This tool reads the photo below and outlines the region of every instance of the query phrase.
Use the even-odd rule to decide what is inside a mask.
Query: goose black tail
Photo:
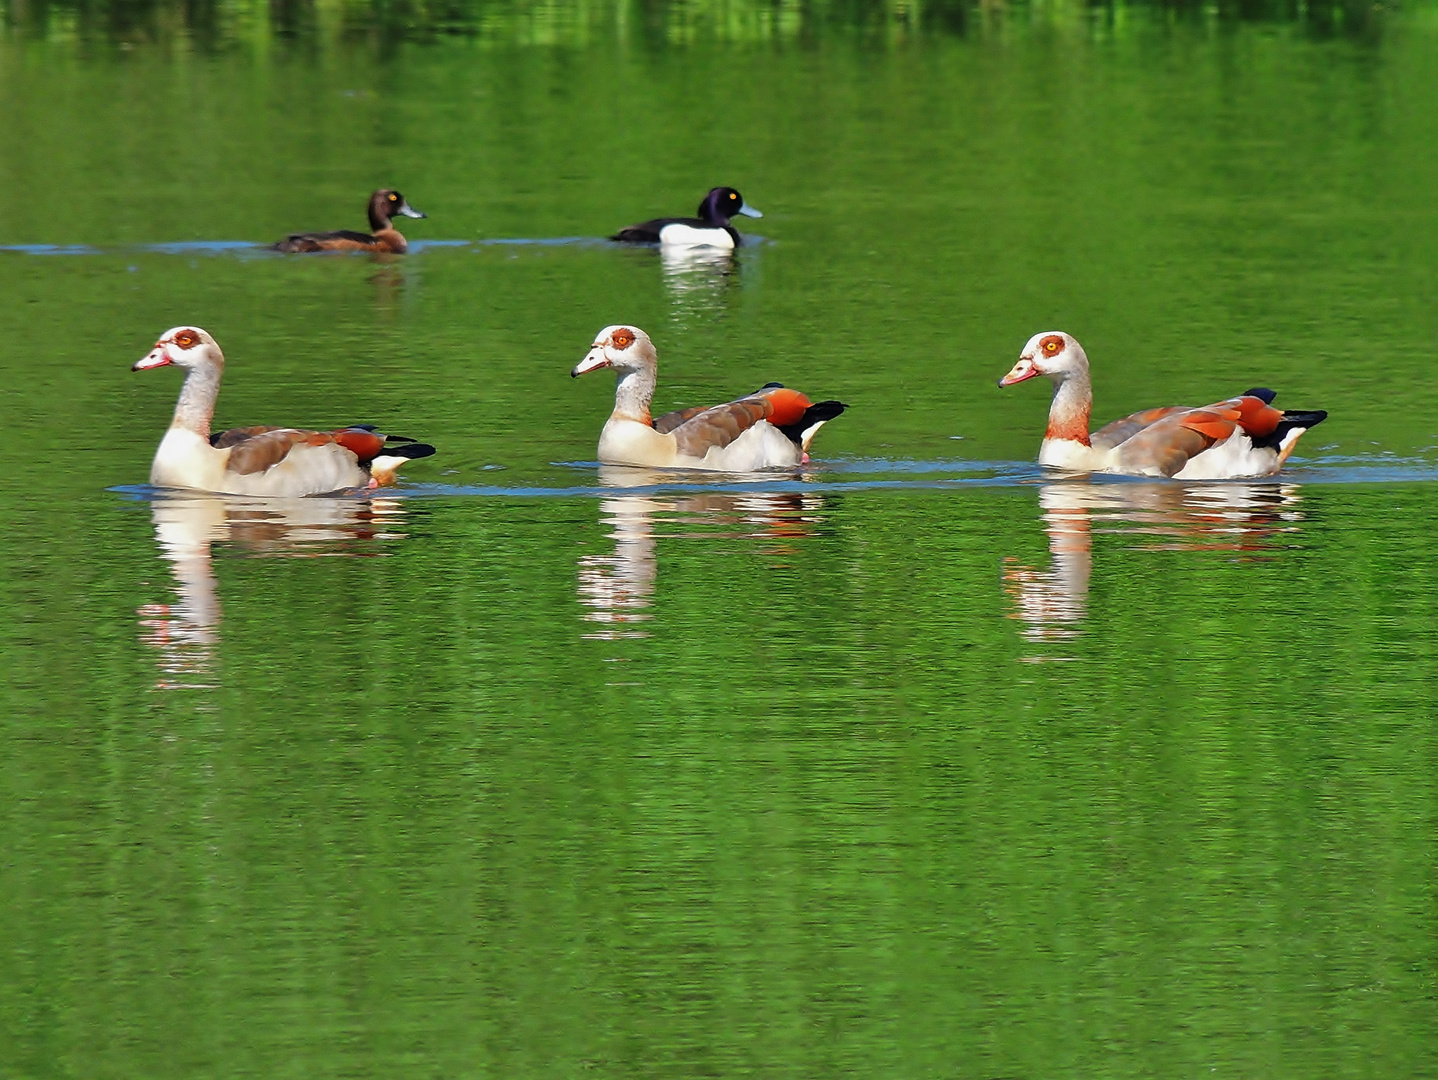
[[[1291,410],[1283,412],[1283,419],[1279,426],[1280,430],[1286,428],[1290,430],[1295,428],[1308,429],[1316,426],[1327,418],[1328,414],[1326,410]]]
[[[816,425],[832,419],[843,413],[847,407],[844,403],[834,400],[829,400],[811,404],[801,419],[791,424],[779,428],[788,438],[797,443],[802,442],[803,434]]]
[[[1270,435],[1264,438],[1254,440],[1255,447],[1270,447],[1276,449],[1280,448],[1289,434],[1296,430],[1303,432],[1326,420],[1328,413],[1324,410],[1291,410],[1283,412],[1281,421]]]
[[[436,453],[436,448],[430,444],[410,441],[403,445],[390,447],[387,443],[381,457],[397,457],[411,459],[417,459],[431,456]]]
[[[384,437],[386,447],[397,444],[415,443],[418,441],[411,437],[387,433]],[[354,424],[349,427],[355,430],[361,430],[378,434],[380,429],[374,424]],[[400,453],[393,456],[428,456],[436,451],[431,446],[427,452],[416,455],[407,455]]]

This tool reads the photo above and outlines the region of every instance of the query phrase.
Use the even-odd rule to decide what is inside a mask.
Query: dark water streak
[[[9,0],[0,7],[0,19],[11,32],[33,41],[72,34],[93,46],[129,48],[138,43],[182,39],[203,54],[243,46],[258,24],[277,42],[308,50],[334,39],[373,46],[379,54],[392,56],[403,43],[430,43],[445,37],[524,40],[539,37],[581,39],[595,30],[629,37],[645,50],[663,50],[700,37],[724,40],[794,40],[808,44],[835,38],[885,39],[927,35],[984,36],[1010,17],[1041,23],[1051,15],[1044,6],[1019,3],[995,8],[965,0],[808,0],[791,6],[764,1],[723,4],[625,0],[591,6],[564,3],[545,6],[541,11],[507,0],[355,0],[328,7],[313,0],[274,0],[258,9],[229,0]],[[1072,10],[1101,29],[1122,21],[1132,12],[1150,10],[1178,24],[1293,26],[1317,40],[1339,37],[1360,41],[1376,40],[1393,5],[1351,0],[1221,0],[1162,0],[1136,4],[1110,1],[1074,5]]]

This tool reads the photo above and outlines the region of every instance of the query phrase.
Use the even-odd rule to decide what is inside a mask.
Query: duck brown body
[[[400,192],[388,188],[375,191],[369,201],[367,212],[372,233],[345,230],[317,233],[293,234],[272,246],[274,250],[290,253],[351,250],[401,254],[408,252],[407,240],[392,224],[393,217],[399,215],[421,219],[428,216],[410,206]]]

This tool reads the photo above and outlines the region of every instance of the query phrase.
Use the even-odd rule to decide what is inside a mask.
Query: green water
[[[1430,375],[1438,265],[1438,9],[1345,6],[563,5],[552,6],[15,4],[0,9],[0,181],[8,210],[0,273],[0,407],[8,450],[0,560],[0,1077],[1423,1077],[1438,1073],[1438,884],[1436,880],[1438,384]],[[1036,386],[995,387],[1034,331],[1075,333],[1094,360],[1097,419],[1272,385],[1282,406],[1330,410],[1283,477],[1255,484],[1048,483],[1033,464],[1048,396]],[[179,386],[175,371],[129,372],[167,326],[204,325],[227,351],[220,423],[380,423],[440,448],[384,498],[268,502],[156,493],[144,481]],[[774,378],[851,406],[819,436],[812,471],[740,486],[599,470],[592,460],[613,382],[566,377],[599,328],[623,320],[646,328],[660,350],[659,408],[726,399]],[[766,213],[732,263],[679,262],[598,239],[655,213],[687,213],[712,184],[733,184]],[[254,247],[298,230],[360,227],[369,190],[397,186],[430,218],[402,223],[414,250],[402,259],[272,256]]]

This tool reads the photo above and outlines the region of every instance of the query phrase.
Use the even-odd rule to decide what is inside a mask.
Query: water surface
[[[0,43],[0,176],[12,207],[0,263],[0,406],[11,451],[0,552],[0,1071],[7,1076],[1424,1076],[1435,1072],[1434,669],[1438,599],[1427,570],[1438,513],[1432,306],[1438,24],[1429,8],[801,7],[188,6],[11,6]],[[1269,385],[1284,406],[1330,410],[1283,476],[1240,485],[1050,478],[1032,465],[1047,403],[1042,389],[994,387],[1030,334],[1055,327],[1078,335],[1094,362],[1097,419]],[[144,479],[179,386],[175,371],[129,372],[167,326],[204,325],[227,351],[219,422],[378,423],[439,446],[397,489],[372,497],[263,502],[154,491]],[[649,330],[661,354],[659,409],[727,398],[773,379],[849,403],[804,472],[743,481],[601,470],[592,459],[613,383],[566,376],[600,327],[621,320]],[[680,259],[609,246],[601,237],[728,183],[766,212],[735,258]],[[403,224],[414,248],[406,258],[279,257],[262,246],[294,230],[358,227],[369,190],[396,185],[430,218]]]

